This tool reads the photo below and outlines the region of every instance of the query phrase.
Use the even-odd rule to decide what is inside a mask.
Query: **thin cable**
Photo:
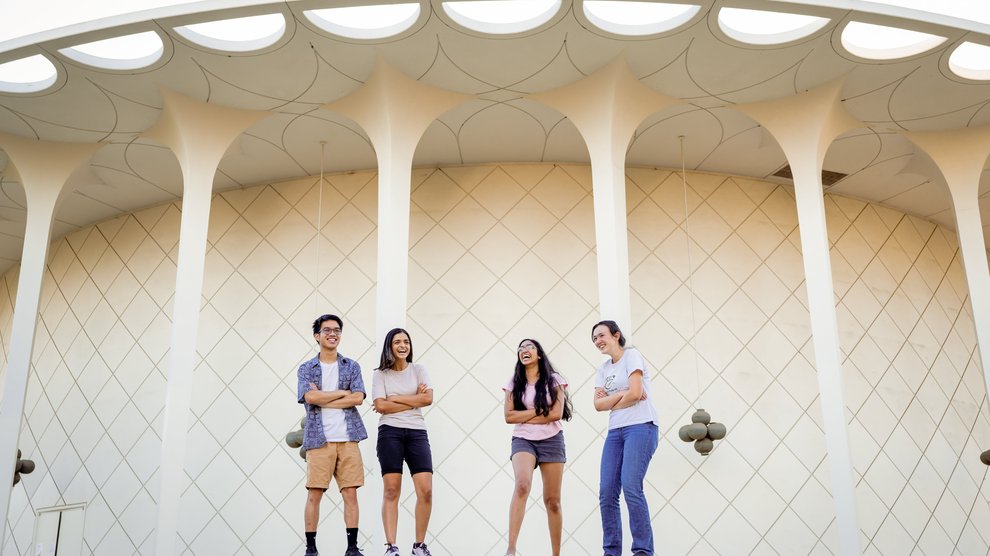
[[[684,142],[685,136],[679,136],[680,148],[681,171],[684,208],[684,226],[688,271],[687,284],[690,296],[692,332],[689,342],[694,354],[697,394],[694,404],[697,408],[701,395],[700,364],[699,354],[697,348],[697,329],[695,303],[695,296],[693,288],[693,267],[691,253],[691,240],[689,224],[689,212],[685,163]]]
[[[321,150],[320,157],[320,170],[318,202],[318,208],[316,232],[315,241],[316,239],[316,270],[314,273],[314,310],[316,314],[320,314],[319,303],[319,297],[318,293],[319,289],[320,269],[320,251],[322,220],[322,209],[324,177],[324,171],[325,151],[326,141],[320,141]]]

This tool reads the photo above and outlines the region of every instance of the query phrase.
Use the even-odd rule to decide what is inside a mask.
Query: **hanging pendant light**
[[[314,312],[320,315],[319,300],[319,293],[320,249],[322,221],[322,212],[324,181],[325,149],[327,141],[320,140],[320,169],[317,217],[315,239],[316,270],[314,274],[313,292],[314,304]],[[305,415],[299,423],[299,429],[286,433],[285,442],[291,448],[298,448],[300,457],[306,461],[306,450],[304,446],[304,431],[307,418]]]
[[[684,226],[688,271],[687,284],[691,299],[692,334],[689,343],[694,351],[697,394],[695,405],[700,401],[701,393],[700,369],[697,345],[697,328],[695,306],[695,296],[693,288],[693,275],[694,271],[691,258],[691,246],[689,222],[689,211],[687,189],[684,144],[685,136],[679,136],[680,146],[681,171],[684,207]],[[724,438],[727,432],[727,427],[723,423],[712,422],[710,414],[699,407],[691,417],[691,424],[682,426],[678,431],[678,435],[681,440],[687,442],[694,442],[694,449],[703,456],[707,456],[714,448],[714,441]]]
[[[681,427],[678,433],[680,439],[686,442],[694,442],[694,449],[703,456],[707,456],[714,447],[714,441],[724,438],[727,432],[727,428],[724,424],[711,421],[710,414],[699,407],[691,417],[692,423]]]

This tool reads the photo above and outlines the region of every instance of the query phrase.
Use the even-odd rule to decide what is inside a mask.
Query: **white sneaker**
[[[394,545],[387,544],[384,556],[400,556],[400,552],[398,546]]]
[[[411,556],[432,556],[430,552],[425,543],[414,543],[411,554]]]

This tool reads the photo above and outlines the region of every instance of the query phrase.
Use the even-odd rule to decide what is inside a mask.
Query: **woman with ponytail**
[[[614,321],[606,320],[593,325],[592,342],[606,358],[599,366],[596,374],[594,406],[596,411],[609,411],[608,432],[602,452],[600,474],[600,507],[603,529],[603,552],[605,556],[619,556],[622,552],[622,526],[619,502],[620,492],[626,503],[629,515],[633,556],[655,556],[650,512],[644,492],[644,480],[649,465],[658,445],[657,413],[650,399],[650,379],[643,357],[637,349],[626,346],[626,338]]]

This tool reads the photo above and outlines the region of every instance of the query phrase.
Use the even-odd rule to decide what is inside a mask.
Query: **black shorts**
[[[535,465],[538,466],[542,463],[566,463],[566,455],[563,432],[562,430],[555,435],[549,438],[535,441],[513,436],[511,440],[511,453],[510,458],[520,452],[526,452],[532,454],[536,459]]]
[[[423,430],[395,427],[388,425],[380,425],[377,443],[377,454],[381,469],[382,475],[393,473],[402,473],[402,465],[405,460],[411,475],[423,472],[433,472],[431,451],[427,431]]]

